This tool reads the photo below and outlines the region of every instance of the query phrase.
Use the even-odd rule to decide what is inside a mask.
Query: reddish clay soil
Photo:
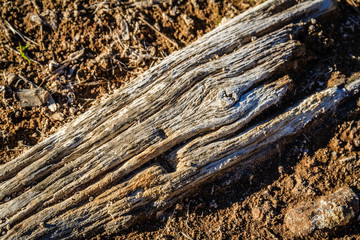
[[[172,52],[194,41],[207,32],[243,11],[262,1],[210,0],[154,1],[75,1],[61,0],[2,1],[0,22],[0,164],[10,161],[27,149],[48,136],[121,86],[125,82],[132,80]],[[240,179],[234,184],[226,185],[226,177],[199,190],[197,195],[183,200],[174,207],[157,215],[157,219],[142,222],[123,233],[116,236],[99,235],[95,238],[123,239],[293,239],[292,235],[284,224],[284,215],[301,201],[311,201],[347,185],[360,197],[360,101],[357,96],[344,106],[330,118],[320,121],[316,129],[312,129],[289,144],[279,155],[266,160],[265,164],[242,170]],[[312,24],[308,31],[300,34],[301,41],[306,43],[308,59],[294,72],[289,73],[304,95],[324,88],[344,84],[360,71],[360,13],[345,2],[339,2],[339,13]],[[343,227],[314,232],[305,239],[360,239],[360,218],[357,214],[352,221]],[[50,105],[46,102],[33,107],[21,107],[21,99],[16,95],[19,90],[30,89],[34,84],[50,94],[56,105]],[[20,50],[29,44],[21,57]]]

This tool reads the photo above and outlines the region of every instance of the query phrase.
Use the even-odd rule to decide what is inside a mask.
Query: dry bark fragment
[[[50,96],[49,92],[41,88],[33,88],[31,89],[26,89],[18,90],[15,94],[16,97],[20,103],[20,106],[24,108],[29,107],[41,106],[48,102],[50,98]]]

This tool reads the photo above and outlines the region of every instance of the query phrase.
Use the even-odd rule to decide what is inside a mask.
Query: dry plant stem
[[[40,9],[38,5],[36,4],[35,0],[31,0],[31,2],[34,6],[38,14],[39,12],[40,14]]]
[[[356,12],[360,14],[360,10],[358,4],[357,4],[352,0],[346,0],[346,1]]]
[[[327,0],[304,1],[299,3],[289,0],[269,0],[229,21],[183,49],[174,53],[136,79],[117,91],[105,101],[93,107],[51,136],[12,161],[0,166],[0,219],[6,219],[0,226],[4,231],[4,239],[24,238],[29,239],[45,238],[62,239],[86,238],[97,232],[116,233],[171,206],[180,199],[190,194],[200,186],[220,176],[232,167],[255,163],[278,150],[274,147],[280,142],[302,133],[309,124],[316,123],[317,118],[333,111],[340,104],[356,93],[360,83],[360,79],[342,88],[330,88],[308,97],[274,116],[270,116],[266,113],[280,104],[282,99],[292,92],[293,84],[288,76],[276,77],[305,54],[304,45],[288,36],[305,26],[303,23],[336,9],[336,1]],[[264,122],[254,122],[261,118]]]
[[[360,27],[360,24],[353,19],[354,18],[349,17],[350,20],[359,27]]]
[[[0,22],[3,28],[4,28],[5,34],[8,40],[11,41],[11,37],[9,32],[5,25],[4,24],[3,20],[0,18]]]
[[[167,36],[158,30],[154,27],[148,22],[144,19],[144,16],[142,16],[138,18],[142,21],[150,28],[158,34],[168,41],[173,45],[175,45],[173,46],[177,48],[175,49],[179,49],[179,45],[173,40],[171,39]]]
[[[23,76],[19,74],[18,75],[20,78],[31,86],[31,88],[37,88],[38,86],[34,83],[29,80]]]
[[[33,44],[31,45],[37,45],[39,44],[29,38],[25,36],[21,33],[18,31],[13,27],[11,25],[8,21],[4,20],[8,28],[15,34],[19,35],[21,39],[25,42],[29,42]]]
[[[181,232],[184,237],[190,240],[193,240],[193,238],[192,238],[187,234],[183,232]]]
[[[79,59],[84,55],[85,51],[85,49],[81,49],[81,50],[75,52],[69,55],[68,59],[67,59],[62,62],[61,65],[52,72],[51,72],[49,76],[45,77],[41,83],[40,86],[42,86],[44,82],[47,82],[52,80],[56,78],[62,74],[65,69],[66,68],[70,65],[72,61],[75,61]]]

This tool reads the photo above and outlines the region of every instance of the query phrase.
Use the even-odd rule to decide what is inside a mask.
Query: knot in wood
[[[219,96],[221,103],[221,105],[225,108],[229,108],[236,104],[239,100],[240,98],[238,88],[233,87],[229,87],[231,88],[224,89],[219,92]]]

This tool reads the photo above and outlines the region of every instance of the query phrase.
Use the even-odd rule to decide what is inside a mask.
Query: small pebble
[[[217,209],[218,207],[218,206],[215,200],[212,200],[210,203],[210,207],[213,208]]]
[[[6,83],[9,87],[10,86],[14,83],[15,83],[16,79],[17,79],[17,75],[14,73],[10,73],[6,75]]]
[[[73,107],[70,107],[69,111],[71,115],[72,114],[73,115],[78,111],[77,108]]]
[[[52,60],[50,60],[48,66],[50,71],[54,71],[58,66],[58,63]]]
[[[174,17],[178,14],[178,10],[177,6],[174,6],[170,11],[170,13],[169,11],[170,16]]]
[[[30,20],[35,23],[40,25],[43,24],[43,20],[36,14],[32,14],[30,17]]]
[[[188,15],[184,14],[182,14],[181,17],[182,17],[184,21],[187,26],[192,26],[194,24],[194,20],[189,17]]]
[[[330,231],[338,227],[347,225],[356,215],[359,210],[359,197],[348,187],[343,187],[331,194],[322,197],[316,201],[310,201],[302,202],[295,207],[289,210],[285,216],[284,222],[288,229],[296,236],[305,236],[310,235],[313,231],[317,230]]]
[[[70,19],[71,17],[71,13],[69,11],[65,11],[63,14],[63,17],[66,19]]]
[[[280,165],[279,167],[278,165],[278,171],[280,175],[283,175],[284,173],[284,167]]]
[[[58,112],[54,113],[51,117],[50,116],[51,120],[56,121],[63,121],[65,117],[63,113]]]
[[[178,203],[177,205],[176,203],[176,208],[175,206],[176,211],[180,211],[184,209],[183,208],[182,205]]]
[[[79,16],[80,14],[78,10],[74,10],[73,13],[73,15],[75,18]]]

